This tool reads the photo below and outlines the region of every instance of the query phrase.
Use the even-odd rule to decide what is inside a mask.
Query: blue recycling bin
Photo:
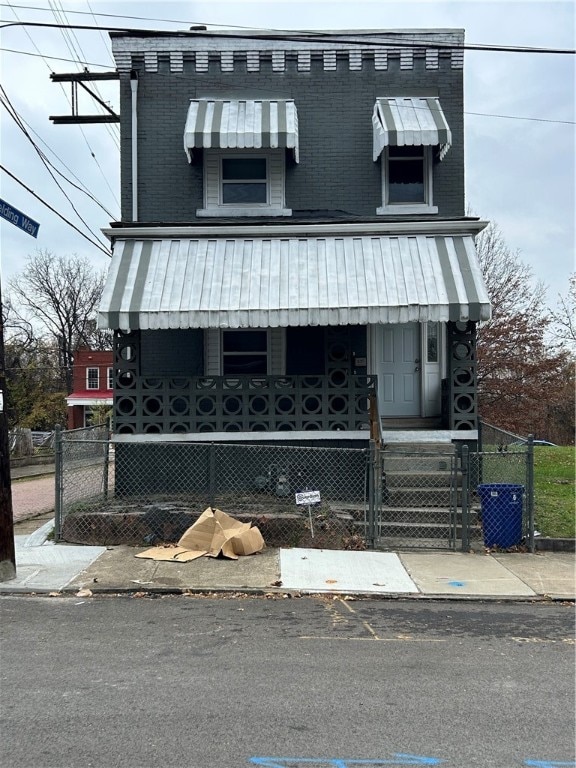
[[[481,502],[481,511],[484,543],[487,548],[498,547],[507,548],[519,545],[522,539],[522,519],[524,486],[515,484],[496,483],[492,484],[482,484],[477,487]]]

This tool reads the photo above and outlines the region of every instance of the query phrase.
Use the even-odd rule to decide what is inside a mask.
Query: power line
[[[214,31],[202,29],[202,37],[256,40],[270,40],[313,43],[327,41],[335,42],[345,45],[363,45],[367,48],[372,47],[392,47],[396,48],[411,47],[422,47],[441,50],[461,50],[518,53],[576,55],[576,49],[520,46],[510,46],[479,44],[467,44],[441,43],[417,38],[400,40],[391,36],[389,40],[380,39],[374,40],[375,35],[383,36],[377,31],[336,35],[332,33],[312,32],[279,32],[263,30],[261,34],[254,34]],[[0,19],[1,29],[12,26],[27,26],[47,28],[60,28],[64,26],[71,29],[96,31],[103,29],[109,32],[148,34],[158,37],[169,36],[176,34],[194,36],[194,32],[154,30],[120,27],[97,27],[86,25],[64,25],[45,22],[10,22]],[[121,16],[117,18],[131,18]]]
[[[67,24],[68,20],[61,1],[58,7],[58,0],[48,0],[49,4],[53,11],[54,18],[61,25],[60,30],[70,53],[80,65],[83,58],[86,58],[83,50],[78,38],[74,32],[74,28]],[[106,129],[113,141],[119,150],[118,126],[113,127],[107,122]],[[96,94],[101,101],[105,101],[96,83],[94,83],[93,87]],[[101,103],[96,106],[101,112],[105,112],[104,108]]]
[[[57,173],[73,187],[87,196],[94,202],[110,217],[114,219],[115,215],[106,209],[106,208],[85,186],[81,181],[61,159],[20,115],[6,97],[9,105],[5,104],[1,96],[0,101],[5,107],[11,117],[30,142],[43,161],[49,164],[53,169]],[[51,162],[45,154],[32,139],[27,130],[23,127],[24,125],[42,141],[48,149],[82,186],[74,183]],[[0,84],[0,89],[4,90]]]
[[[45,59],[74,63],[78,63],[77,60],[65,58],[65,57],[52,56],[40,53],[35,53],[3,47],[0,47],[0,50],[5,52],[31,56],[34,57],[39,57]],[[110,65],[94,63],[93,62],[81,61],[80,63],[85,67],[97,67],[109,69]]]
[[[9,113],[24,133],[31,143],[49,174],[69,203],[77,216],[91,234],[96,238],[99,238],[92,230],[90,226],[82,216],[62,186],[54,175],[50,167],[47,159],[28,134],[23,124],[19,121],[19,117],[10,100],[3,86],[0,84],[0,99]]]
[[[43,204],[77,232],[85,239],[104,253],[110,257],[110,252],[104,249],[101,244],[92,240],[77,227],[44,200],[22,181],[1,164],[0,169],[6,173],[19,184]]]
[[[90,154],[94,161],[118,208],[120,208],[119,202],[108,180],[107,176],[102,169],[98,160],[90,144],[83,128],[80,124],[79,128]],[[24,28],[26,34],[36,49],[51,73],[53,72],[45,59],[48,58],[42,55],[28,31]],[[70,105],[70,100],[66,94],[63,83],[59,83],[61,89],[67,101]],[[21,24],[18,14],[8,2],[5,5],[10,7],[15,16]],[[115,146],[119,148],[117,141]]]

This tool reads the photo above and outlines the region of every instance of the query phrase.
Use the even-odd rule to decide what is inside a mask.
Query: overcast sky
[[[106,26],[178,30],[194,24],[232,25],[274,29],[356,29],[465,28],[466,43],[575,49],[575,2],[482,0],[410,2],[320,0],[200,2],[106,2],[98,0],[22,0],[12,3],[0,2],[0,17],[3,22],[26,21],[93,25],[94,31],[74,31],[65,36],[60,29],[12,26],[2,30],[1,48],[3,100],[8,99],[30,136],[61,172],[91,193],[99,205],[53,172],[85,223],[79,218],[32,146],[3,105],[1,115],[1,163],[19,182],[0,170],[0,197],[41,224],[37,240],[0,218],[2,286],[5,292],[9,278],[22,270],[27,255],[38,249],[88,256],[97,268],[106,267],[110,259],[35,198],[32,191],[93,240],[105,241],[99,230],[119,217],[119,170],[118,125],[52,125],[48,116],[70,114],[70,85],[51,82],[49,72],[79,72],[78,58],[95,72],[114,69]],[[548,303],[553,306],[558,292],[566,293],[569,274],[574,271],[575,212],[575,57],[571,55],[465,51],[465,128],[467,205],[473,214],[496,222],[511,249],[520,251],[522,259],[549,288]],[[117,82],[98,84],[101,93],[114,109],[119,109]],[[95,112],[90,99],[80,99],[80,113]]]

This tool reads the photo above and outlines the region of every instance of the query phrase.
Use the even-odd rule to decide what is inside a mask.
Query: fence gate
[[[436,446],[422,446],[415,450],[387,449],[380,451],[377,472],[380,487],[376,506],[375,547],[391,549],[410,547],[455,549],[458,540],[462,540],[462,476],[456,451],[443,448],[444,453],[439,453]]]

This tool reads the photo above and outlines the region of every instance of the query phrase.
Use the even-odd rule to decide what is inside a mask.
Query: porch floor
[[[443,444],[449,444],[455,441],[471,441],[478,440],[478,430],[456,430],[434,429],[428,430],[412,429],[402,430],[398,429],[390,430],[382,429],[382,441],[384,445],[396,444],[432,443]]]

